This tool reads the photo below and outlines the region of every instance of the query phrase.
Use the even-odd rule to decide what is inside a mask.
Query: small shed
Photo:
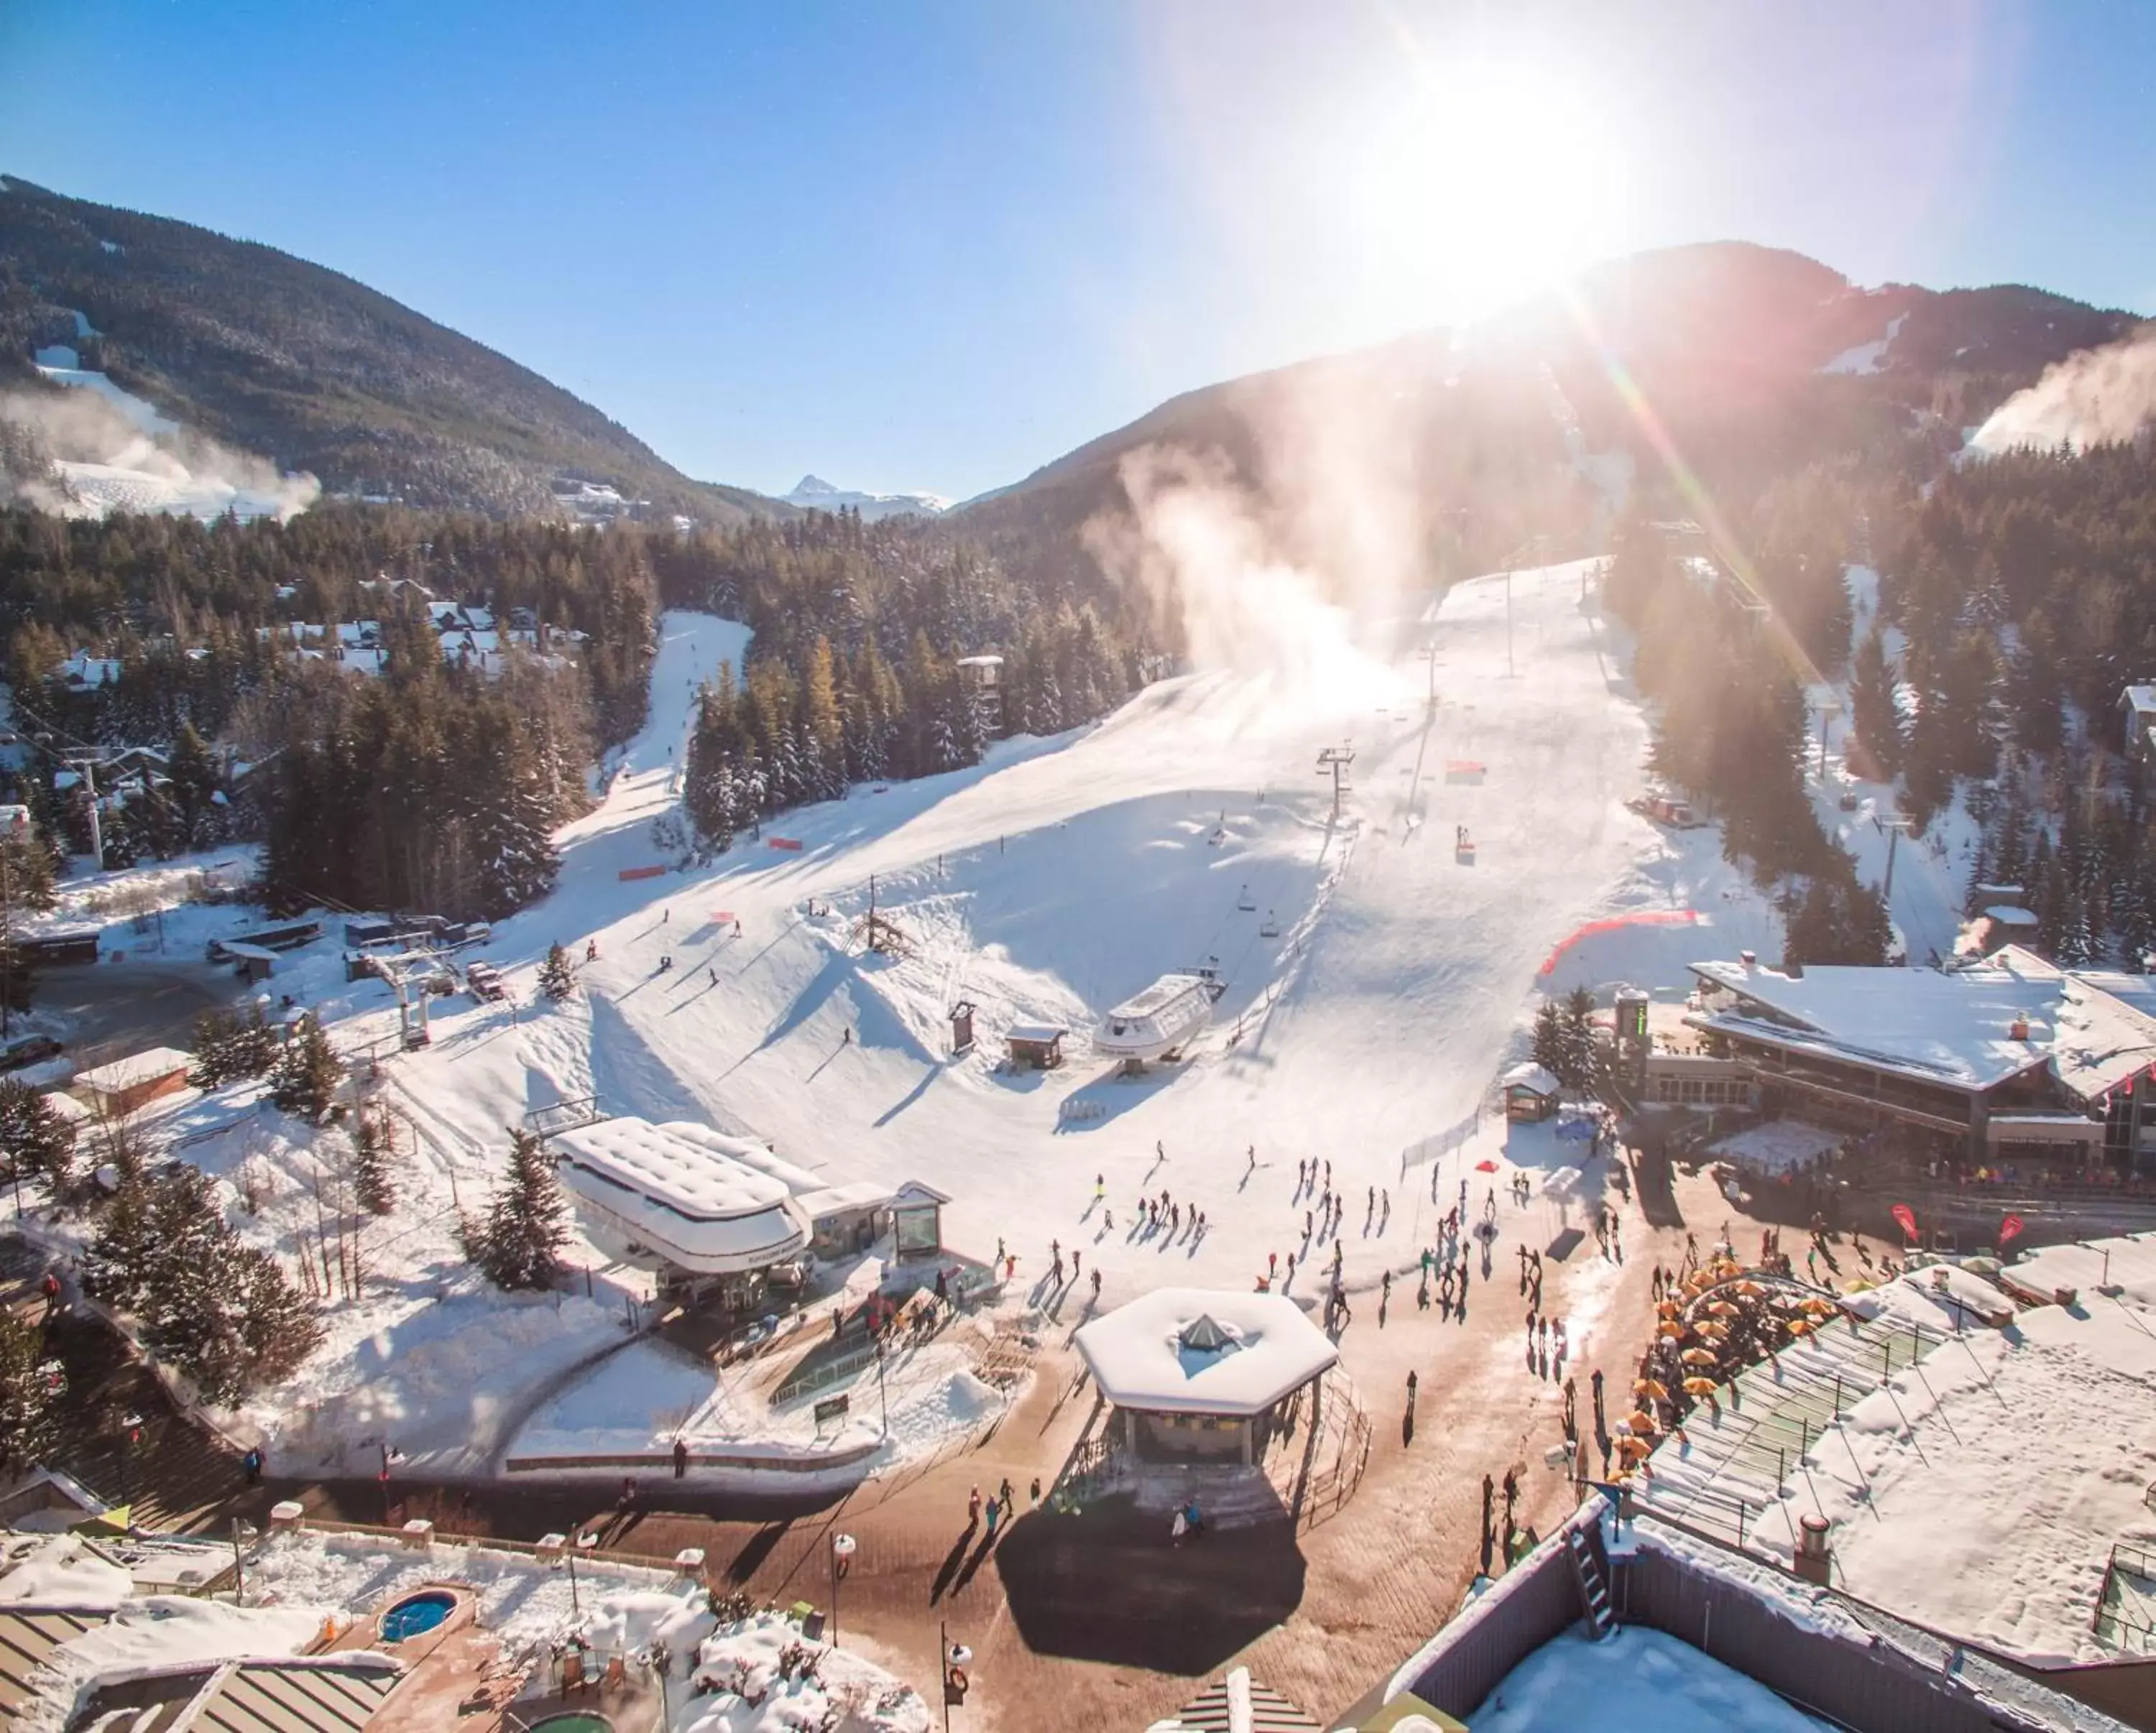
[[[90,1105],[116,1115],[128,1114],[152,1100],[184,1089],[193,1056],[174,1048],[158,1047],[85,1071],[76,1077],[74,1084],[90,1098]]]
[[[1521,1065],[1507,1073],[1502,1079],[1507,1118],[1513,1121],[1533,1122],[1547,1120],[1558,1110],[1562,1090],[1559,1080],[1543,1067],[1532,1063]]]
[[[273,975],[278,954],[266,947],[242,941],[226,941],[223,947],[225,956],[238,966],[236,972],[248,984],[254,984],[269,979]]]
[[[941,1232],[941,1208],[952,1201],[949,1196],[919,1181],[909,1181],[896,1192],[891,1201],[896,1253],[900,1259],[940,1256],[943,1248]]]
[[[1045,1023],[1023,1022],[1013,1024],[1006,1034],[1010,1065],[1014,1070],[1058,1069],[1064,1062],[1062,1043],[1068,1032],[1065,1027]]]

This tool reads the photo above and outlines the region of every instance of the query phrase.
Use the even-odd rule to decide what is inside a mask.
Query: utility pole
[[[65,761],[82,775],[89,801],[89,818],[93,853],[97,869],[101,873],[105,868],[100,818],[95,780],[96,755],[93,752],[70,752]]]
[[[15,954],[12,901],[12,854],[5,844],[0,843],[0,1039],[7,1037],[11,1030],[13,977]],[[19,1177],[18,1180],[18,1213],[19,1218]]]
[[[1418,653],[1421,659],[1424,660],[1428,668],[1428,686],[1426,702],[1428,710],[1434,713],[1437,705],[1435,680],[1437,656],[1437,645],[1434,640],[1424,644]]]
[[[1901,815],[1895,815],[1881,820],[1889,836],[1889,851],[1881,895],[1882,901],[1887,906],[1888,916],[1891,922],[1891,901],[1898,838],[1908,828],[1908,818]]]
[[[1820,722],[1819,780],[1824,784],[1825,776],[1826,759],[1831,719],[1839,714],[1840,707],[1839,702],[1831,699],[1822,700],[1817,707]]]
[[[1330,772],[1333,783],[1332,823],[1337,825],[1340,813],[1343,774],[1354,760],[1356,755],[1351,746],[1344,745],[1339,747],[1328,747],[1321,751],[1317,762],[1320,774]]]

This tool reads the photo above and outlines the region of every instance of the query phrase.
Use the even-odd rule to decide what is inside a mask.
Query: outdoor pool
[[[603,1716],[587,1712],[576,1711],[554,1715],[531,1725],[527,1733],[613,1733],[613,1725]]]
[[[411,1596],[396,1603],[381,1616],[379,1628],[382,1639],[388,1643],[398,1643],[435,1628],[444,1622],[454,1606],[454,1597],[446,1592],[431,1591]]]

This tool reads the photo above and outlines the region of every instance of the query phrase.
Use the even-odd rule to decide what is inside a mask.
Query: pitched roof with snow
[[[2060,972],[2010,946],[1983,966],[1953,971],[1840,966],[1809,966],[1798,976],[1739,961],[1702,961],[1689,966],[1702,982],[1739,996],[1739,1007],[1710,1010],[1685,1019],[1696,1027],[1892,1071],[1928,1083],[1972,1091],[1984,1090],[2045,1063],[2065,990]],[[2025,1039],[2012,1033],[2018,1022],[2028,1028]]]
[[[1337,1349],[1292,1300],[1281,1295],[1172,1288],[1142,1295],[1083,1327],[1075,1341],[1102,1396],[1116,1405],[1153,1412],[1252,1416],[1322,1374],[1338,1361]]]
[[[1515,1066],[1504,1074],[1501,1083],[1507,1089],[1522,1088],[1544,1098],[1555,1097],[1562,1092],[1562,1084],[1556,1076],[1541,1065],[1531,1062]]]
[[[79,1085],[99,1093],[116,1093],[189,1069],[194,1061],[191,1054],[169,1047],[155,1047],[80,1073],[74,1080]]]

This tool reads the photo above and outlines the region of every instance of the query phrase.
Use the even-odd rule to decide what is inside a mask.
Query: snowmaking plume
[[[0,500],[13,500],[66,516],[99,516],[111,510],[181,513],[208,519],[233,510],[243,516],[289,518],[308,509],[320,495],[320,484],[311,474],[285,474],[269,461],[158,417],[139,400],[116,392],[125,409],[104,393],[111,387],[102,374],[76,374],[85,383],[56,391],[19,390],[0,394],[0,419],[18,435],[9,449],[35,451],[43,463],[0,465]]]
[[[1244,475],[1224,452],[1153,444],[1127,453],[1118,464],[1122,507],[1098,515],[1085,526],[1085,543],[1109,576],[1148,597],[1163,623],[1178,628],[1194,669],[1269,677],[1277,688],[1312,698],[1385,699],[1404,683],[1363,642],[1385,622],[1391,602],[1422,586],[1423,526],[1404,457],[1413,444],[1341,379],[1321,370],[1312,378],[1263,381],[1265,401],[1250,402],[1245,418],[1255,444],[1255,478]]]
[[[2047,367],[2037,383],[2015,394],[1991,415],[1972,438],[1972,446],[1994,454],[2023,447],[2055,448],[2063,443],[2076,449],[2133,439],[2156,413],[2156,323],[2116,342],[2076,352]]]

